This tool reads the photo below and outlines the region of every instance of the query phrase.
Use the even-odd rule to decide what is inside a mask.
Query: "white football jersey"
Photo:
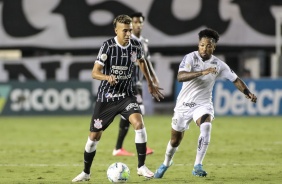
[[[189,81],[183,82],[181,90],[178,95],[176,105],[174,110],[179,112],[183,112],[192,107],[199,105],[208,104],[212,104],[212,92],[215,81],[219,78],[222,78],[230,80],[232,82],[236,80],[237,76],[230,68],[227,64],[218,58],[213,55],[211,57],[209,60],[203,61],[198,52],[199,51],[194,51],[184,56],[182,62],[180,63],[178,72],[184,71],[188,72],[192,72],[201,71],[211,67],[216,67],[217,74],[213,74],[211,73],[207,75],[198,77]]]

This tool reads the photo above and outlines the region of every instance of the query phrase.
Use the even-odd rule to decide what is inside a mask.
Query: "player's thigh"
[[[132,96],[133,97],[128,97],[125,99],[123,101],[120,105],[121,110],[121,114],[125,119],[129,120],[129,117],[133,114],[138,113],[136,114],[141,114],[141,110],[136,100],[136,97]],[[142,119],[142,116],[141,117]]]
[[[172,121],[171,126],[173,130],[180,132],[182,132],[188,129],[189,129],[189,125],[192,120],[192,116],[187,115],[187,112],[185,116],[185,113],[174,112],[174,114],[172,118]]]

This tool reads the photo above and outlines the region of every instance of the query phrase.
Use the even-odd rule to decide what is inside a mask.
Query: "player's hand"
[[[207,69],[202,71],[202,74],[205,75],[210,74],[208,73],[217,74],[217,72],[216,67],[209,67],[211,68],[207,68]]]
[[[111,86],[116,84],[117,82],[117,81],[114,75],[109,75],[108,77],[107,75],[107,80],[110,84]]]
[[[245,95],[247,99],[248,99],[252,100],[250,101],[256,103],[257,99],[257,98],[254,94],[250,93],[247,95]]]
[[[164,99],[164,96],[162,92],[159,91],[164,89],[159,87],[153,83],[150,84],[148,86],[149,91],[153,98],[154,98],[158,101],[160,101],[160,98]]]

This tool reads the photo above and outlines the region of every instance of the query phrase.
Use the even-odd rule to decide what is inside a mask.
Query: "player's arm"
[[[93,79],[102,80],[106,80],[111,84],[109,85],[114,85],[116,83],[116,79],[114,75],[106,75],[102,73],[102,70],[104,66],[100,64],[97,62],[95,62],[95,63],[92,70],[92,77]]]
[[[250,91],[246,84],[245,84],[238,76],[234,82],[233,82],[234,84],[237,88],[239,90],[243,93],[245,94],[246,98],[250,99],[252,102],[256,103],[257,99],[257,97],[252,93]]]
[[[152,64],[150,60],[148,59],[144,61],[148,62],[147,63],[147,67],[148,65],[149,72],[155,85],[159,86],[159,80],[154,69]]]
[[[179,71],[177,76],[177,80],[180,82],[184,82],[189,81],[198,77],[206,75],[210,73],[212,73],[216,74],[217,71],[216,68],[211,67],[211,68],[206,69],[202,71],[193,71],[189,72],[185,71]]]
[[[145,59],[141,58],[142,59],[138,59],[137,61],[140,68],[147,81],[148,85],[148,89],[151,95],[159,101],[160,101],[160,98],[164,99],[164,95],[159,91],[163,89],[161,88],[160,88],[154,84],[152,77],[150,74],[150,73],[147,63]]]

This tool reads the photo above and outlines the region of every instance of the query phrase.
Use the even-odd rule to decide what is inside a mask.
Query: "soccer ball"
[[[121,183],[126,182],[129,178],[130,175],[130,171],[126,164],[119,162],[118,162],[111,164],[108,168],[107,173],[107,177],[110,182],[115,183]]]

